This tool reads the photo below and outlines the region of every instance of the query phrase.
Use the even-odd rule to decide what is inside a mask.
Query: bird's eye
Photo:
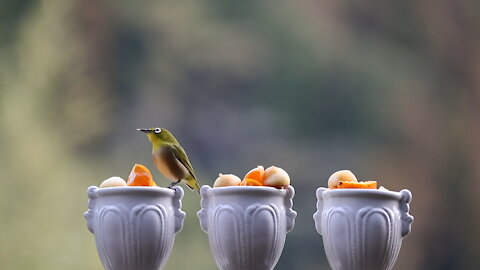
[[[161,131],[161,129],[159,128],[155,128],[154,131],[155,133],[159,134]]]

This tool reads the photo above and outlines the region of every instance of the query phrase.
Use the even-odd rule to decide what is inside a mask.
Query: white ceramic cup
[[[412,198],[411,192],[407,189],[397,192],[374,189],[334,189],[318,188],[317,193],[317,211],[313,216],[317,232],[322,235],[326,253],[330,266],[335,270],[391,270],[401,249],[402,238],[409,234],[413,218],[409,213],[409,204]]]
[[[289,186],[285,189],[278,189],[270,187],[254,186],[237,186],[212,188],[208,186],[202,186],[200,193],[202,197],[201,204],[201,209],[198,213],[201,227],[208,235],[211,250],[218,267],[222,270],[272,270],[277,263],[283,249],[287,233],[294,227],[296,212],[292,210],[294,191],[293,187]]]
[[[166,262],[173,246],[174,237],[182,228],[185,214],[181,209],[181,200],[183,196],[183,189],[177,186],[173,189],[157,187],[120,187],[98,188],[92,185],[88,190],[89,201],[88,205],[89,209],[84,215],[87,221],[88,228],[95,236],[97,250],[101,261],[107,270],[154,270],[161,269]]]

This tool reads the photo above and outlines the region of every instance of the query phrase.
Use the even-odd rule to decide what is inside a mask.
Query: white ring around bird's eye
[[[160,134],[161,130],[160,128],[156,128],[155,127],[154,132],[158,134],[159,132]]]

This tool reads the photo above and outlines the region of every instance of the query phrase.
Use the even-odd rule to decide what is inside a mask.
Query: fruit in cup
[[[127,185],[130,186],[157,186],[155,182],[153,180],[152,175],[148,168],[140,164],[135,164],[128,178]]]
[[[342,188],[353,189],[351,188],[358,189],[377,189],[377,181],[358,181],[356,177],[351,171],[347,170],[342,170],[334,173],[329,177],[328,182],[328,187],[332,189]],[[386,188],[380,187],[384,189]]]
[[[280,168],[275,166],[270,166],[272,167],[267,168],[264,173],[264,182],[263,180],[264,185],[276,187],[282,187],[290,185],[290,178],[287,172],[284,170]]]
[[[243,179],[251,179],[255,180],[259,182],[263,185],[264,175],[264,173],[265,171],[263,166],[257,166],[257,167],[251,170],[247,173]]]
[[[268,186],[277,188],[281,188],[290,185],[290,178],[287,172],[279,167],[273,166],[270,167],[265,170],[263,166],[257,166],[257,167],[249,171],[242,180],[236,176],[232,174],[219,174],[219,177],[215,181],[213,187],[238,186]]]
[[[334,173],[329,177],[328,182],[328,187],[331,188],[336,188],[338,187],[340,182],[358,182],[356,176],[349,170],[341,170]]]
[[[100,188],[112,187],[116,187],[127,186],[127,184],[123,178],[117,176],[113,176],[105,180],[100,184]]]
[[[235,175],[231,174],[221,174],[220,172],[219,176],[214,183],[213,187],[219,187],[232,186],[236,186],[240,184],[241,180],[240,178]]]
[[[262,183],[254,179],[245,179],[243,180],[237,185],[242,186],[263,186]]]
[[[355,188],[372,189],[376,189],[377,187],[377,182],[375,181],[370,181],[352,182],[342,182],[342,180],[339,184],[338,188]]]

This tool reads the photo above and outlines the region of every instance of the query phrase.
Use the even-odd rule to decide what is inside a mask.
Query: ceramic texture
[[[413,218],[409,213],[409,204],[412,198],[411,192],[407,189],[397,192],[382,190],[352,189],[337,189],[331,190],[320,187],[317,191],[317,211],[313,216],[317,232],[322,235],[326,253],[330,266],[335,270],[388,270],[392,269],[401,248],[402,238],[410,233]]]
[[[181,200],[183,196],[183,189],[177,186],[172,189],[156,187],[122,187],[98,188],[93,186],[88,188],[89,208],[84,215],[87,221],[88,228],[95,236],[97,250],[101,261],[107,270],[154,270],[161,269],[166,262],[173,246],[175,234],[182,229],[185,214],[181,209]]]
[[[204,185],[201,189],[201,209],[198,213],[201,227],[208,235],[210,246],[217,265],[221,270],[264,270],[273,269],[277,263],[283,249],[287,233],[294,227],[294,223],[297,213],[292,210],[294,189],[290,186],[285,189],[279,189],[268,187],[245,186],[225,187],[212,188]]]

